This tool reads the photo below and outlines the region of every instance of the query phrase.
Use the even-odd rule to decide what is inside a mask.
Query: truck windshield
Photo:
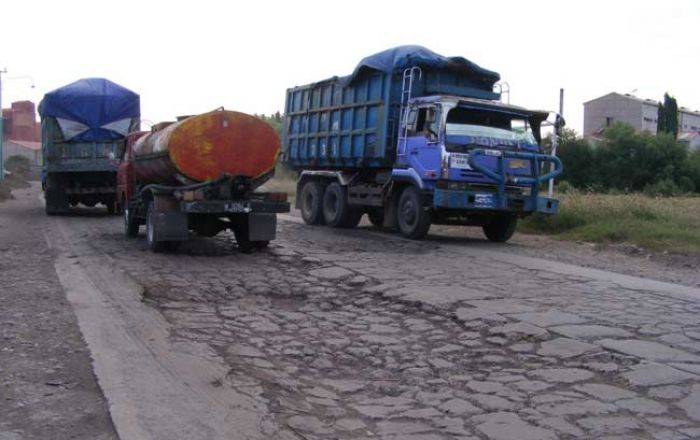
[[[489,147],[537,149],[537,143],[526,118],[520,115],[469,108],[457,107],[449,111],[445,130],[447,151],[462,151],[477,147]]]

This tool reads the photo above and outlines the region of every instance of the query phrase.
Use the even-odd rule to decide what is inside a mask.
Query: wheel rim
[[[401,208],[401,215],[403,222],[407,227],[413,227],[416,221],[417,215],[415,203],[410,199],[403,201]]]
[[[309,211],[312,204],[312,196],[308,191],[304,198],[304,209],[307,211]]]

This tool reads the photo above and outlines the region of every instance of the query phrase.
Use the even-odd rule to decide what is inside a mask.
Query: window
[[[537,146],[537,141],[526,115],[462,107],[455,107],[448,113],[445,130],[447,150],[453,152],[462,152],[478,146],[487,148],[509,146],[507,147]]]
[[[610,117],[606,117],[606,127],[609,127],[613,125],[614,119],[615,118]]]
[[[413,109],[409,112],[407,124],[408,124],[408,132],[409,136],[424,136],[434,138],[436,140],[439,129],[439,121],[437,115],[437,113],[433,107],[421,107],[423,108]]]

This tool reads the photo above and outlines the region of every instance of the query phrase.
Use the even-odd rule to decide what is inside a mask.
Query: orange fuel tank
[[[244,113],[220,109],[207,113],[189,117],[154,131],[142,137],[132,146],[135,176],[141,183],[177,184],[215,180],[225,175],[242,176],[257,179],[269,173],[275,166],[280,147],[280,140],[274,129],[258,118]]]

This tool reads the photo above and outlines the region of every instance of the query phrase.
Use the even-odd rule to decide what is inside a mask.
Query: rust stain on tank
[[[161,152],[167,155],[175,170],[191,180],[200,181],[214,180],[225,174],[255,178],[265,174],[274,168],[279,153],[280,143],[277,133],[266,122],[241,112],[218,110],[212,112],[190,117],[149,135],[153,139],[147,140],[140,150],[146,161],[150,154]]]

